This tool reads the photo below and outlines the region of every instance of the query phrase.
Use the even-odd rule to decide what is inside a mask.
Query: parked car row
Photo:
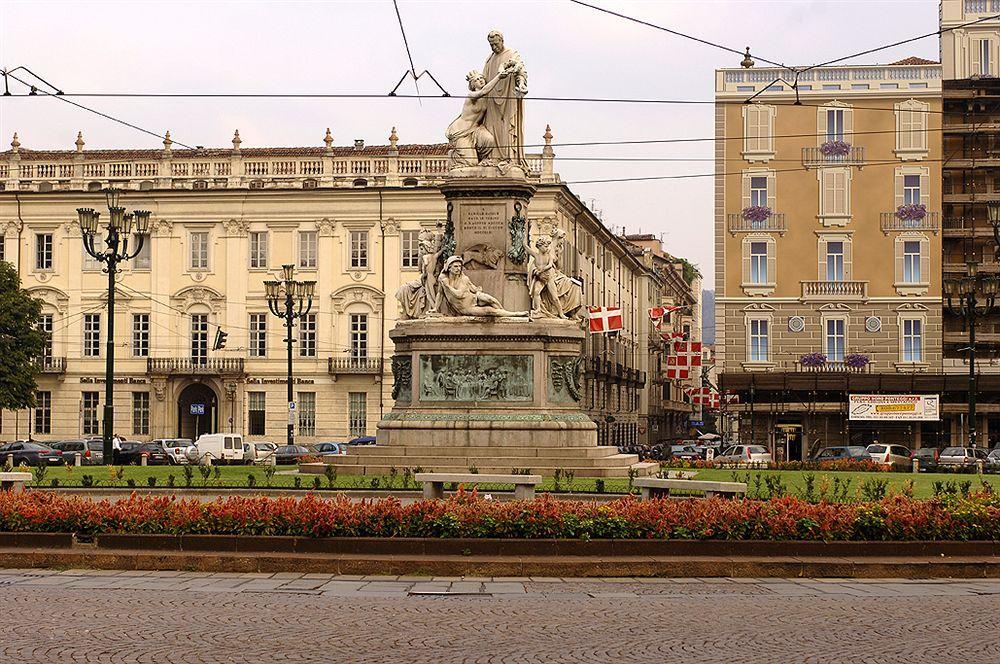
[[[941,449],[930,447],[925,447],[912,450],[901,445],[874,443],[866,447],[854,446],[843,446],[822,448],[811,460],[815,461],[832,461],[846,459],[862,461],[870,461],[902,470],[911,469],[913,460],[918,461],[920,471],[930,472],[968,468],[975,468],[978,462],[983,462],[984,470],[1000,472],[1000,447],[990,451],[980,448],[952,446]]]

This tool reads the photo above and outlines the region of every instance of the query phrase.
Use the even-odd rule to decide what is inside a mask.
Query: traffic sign
[[[200,416],[205,414],[205,403],[192,403],[190,406],[190,414]]]

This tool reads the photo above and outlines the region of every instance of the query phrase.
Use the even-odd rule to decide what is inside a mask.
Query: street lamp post
[[[296,320],[310,313],[315,292],[315,281],[294,281],[294,265],[286,264],[282,266],[282,280],[270,280],[265,282],[266,295],[270,312],[277,317],[283,319],[283,325],[286,329],[287,367],[287,399],[289,406],[289,417],[287,426],[286,445],[292,445],[294,440],[293,405],[294,401],[293,382],[293,330]]]
[[[103,413],[103,455],[106,464],[113,464],[114,410],[113,404],[114,388],[115,283],[119,262],[135,259],[141,251],[149,229],[150,211],[137,210],[127,215],[124,207],[119,205],[121,193],[119,189],[109,188],[105,192],[109,215],[104,242],[105,248],[100,248],[100,239],[97,235],[99,230],[100,213],[91,208],[78,208],[77,211],[85,250],[94,259],[105,264],[104,272],[108,273],[108,320],[106,346],[105,402]],[[130,251],[129,242],[134,231],[137,238],[134,250]]]

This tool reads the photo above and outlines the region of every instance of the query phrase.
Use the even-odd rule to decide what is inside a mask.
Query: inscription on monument
[[[529,355],[420,355],[420,397],[422,401],[489,402],[506,402],[529,401],[533,400],[533,358]]]
[[[472,245],[482,242],[489,244],[503,246],[505,223],[505,205],[482,205],[466,204],[460,208],[460,237],[464,245]]]

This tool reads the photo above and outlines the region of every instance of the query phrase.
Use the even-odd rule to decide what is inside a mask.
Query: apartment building
[[[134,439],[187,436],[213,431],[238,431],[258,440],[283,440],[287,419],[283,322],[268,312],[263,281],[276,278],[282,264],[294,264],[297,278],[317,281],[312,309],[295,330],[296,437],[305,442],[374,434],[378,419],[391,408],[390,331],[399,315],[394,294],[401,283],[418,278],[418,233],[446,220],[446,202],[438,189],[447,171],[447,145],[403,145],[393,129],[388,145],[335,145],[329,130],[320,148],[249,148],[237,132],[231,149],[178,150],[167,137],[161,150],[87,150],[81,134],[72,150],[32,150],[16,136],[0,160],[0,258],[17,266],[24,288],[44,303],[43,325],[53,336],[39,379],[38,407],[31,412],[0,412],[0,440],[27,436],[47,440],[101,433],[107,329],[107,277],[83,249],[76,208],[105,208],[103,188],[123,188],[122,205],[152,211],[151,233],[140,255],[125,266],[116,291],[115,432]],[[530,180],[537,188],[527,213],[530,222],[560,226],[567,234],[563,270],[583,283],[587,304],[623,307],[624,331],[615,337],[597,337],[587,340],[585,407],[598,425],[603,445],[637,441],[642,397],[649,369],[641,327],[646,318],[648,281],[659,279],[623,240],[611,233],[555,174],[553,149],[530,156]],[[210,349],[218,328],[229,334],[225,350]]]
[[[801,458],[820,445],[900,438],[910,444],[924,436],[941,437],[941,423],[851,423],[846,414],[848,392],[920,392],[921,376],[940,375],[942,363],[941,114],[941,65],[915,57],[891,64],[821,68],[799,73],[773,68],[726,69],[716,72],[716,365],[723,388],[739,393],[740,438],[769,445],[778,458]]]

